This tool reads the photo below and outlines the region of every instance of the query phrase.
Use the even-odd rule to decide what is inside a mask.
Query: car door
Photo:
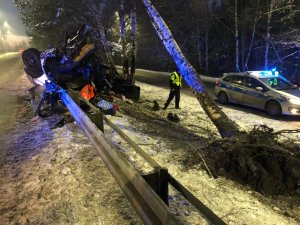
[[[268,98],[268,96],[267,92],[268,88],[261,82],[254,78],[250,77],[245,77],[245,86],[243,92],[241,102],[242,100],[242,104],[247,105],[258,108],[264,109],[265,104]],[[263,90],[259,90],[255,89],[260,86]]]
[[[229,100],[232,102],[237,103],[241,103],[242,96],[241,95],[242,92],[244,87],[244,77],[242,76],[237,75],[233,75],[231,78],[229,87],[228,88],[228,92]]]

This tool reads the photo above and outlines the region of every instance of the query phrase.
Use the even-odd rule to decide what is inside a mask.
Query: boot
[[[163,108],[163,110],[166,110],[168,106],[168,104],[166,102],[165,105]]]

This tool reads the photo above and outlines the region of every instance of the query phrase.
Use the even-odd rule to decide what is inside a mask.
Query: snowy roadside
[[[0,170],[0,220],[4,224],[120,224],[141,224],[132,208],[99,157],[94,152],[93,148],[76,124],[68,123],[64,127],[52,129],[61,118],[59,114],[46,119],[42,119],[34,116],[24,93],[27,86],[24,74],[19,87],[9,88],[23,99],[18,109],[17,120],[15,125],[11,131],[8,148],[9,153],[4,165]],[[168,110],[155,112],[151,111],[153,100],[157,100],[162,106],[168,94],[167,89],[136,82],[141,88],[141,100],[136,105],[146,113],[150,113],[150,119],[133,111],[127,115],[110,117],[117,125],[156,160],[189,189],[228,224],[275,224],[298,224],[300,220],[298,213],[300,209],[300,204],[298,199],[281,196],[270,199],[243,186],[224,178],[213,179],[202,168],[201,162],[197,165],[187,166],[187,159],[193,156],[195,152],[208,142],[219,137],[214,126],[210,122],[195,98],[182,93],[181,110],[175,110],[172,104]],[[147,168],[144,163],[115,132],[106,126],[105,133],[118,149],[128,156],[129,160],[141,171],[147,172]],[[183,219],[188,224],[202,224],[202,220],[191,207],[176,211],[173,205],[185,205],[173,191],[171,191],[170,202],[171,208],[177,216]],[[182,120],[179,125],[173,124],[165,120],[169,112],[177,113]],[[239,116],[238,112],[228,116]],[[249,114],[244,120],[249,121]],[[240,118],[239,123],[244,119]]]
[[[199,105],[197,99],[187,94],[182,94],[181,106],[182,110],[176,110],[172,104],[166,111],[162,110],[155,112],[151,110],[155,99],[162,107],[168,95],[168,90],[163,88],[153,86],[138,82],[136,84],[141,87],[141,98],[136,110],[132,110],[133,106],[123,109],[128,115],[122,114],[122,117],[110,117],[119,127],[164,167],[168,168],[170,173],[174,176],[187,187],[201,200],[228,224],[275,224],[293,224],[299,224],[300,199],[297,197],[293,198],[280,196],[276,196],[271,198],[265,196],[235,182],[221,177],[215,179],[211,177],[202,169],[202,164],[189,166],[187,158],[194,156],[192,155],[208,142],[219,137],[214,126],[211,123]],[[144,163],[117,134],[108,127],[106,127],[106,133],[118,149],[126,154],[130,161],[138,168],[147,168]],[[247,130],[251,128],[254,124],[262,124],[261,120],[258,120],[259,116],[248,113],[240,114],[231,109],[225,109],[231,118],[235,119],[241,127]],[[175,212],[184,219],[189,224],[198,224],[198,219],[193,211],[187,212],[180,212]],[[176,113],[182,119],[179,125],[173,124],[165,120],[169,112]],[[276,126],[276,121],[267,118],[265,123],[271,124],[276,130],[284,128]],[[139,115],[139,110],[143,111],[144,115]],[[145,114],[149,114],[149,119],[145,118]],[[294,129],[288,126],[283,129]],[[194,132],[199,136],[193,135]]]
[[[61,121],[62,115],[56,115],[43,119],[34,116],[29,100],[29,95],[24,93],[30,86],[24,74],[13,85],[6,87],[7,91],[17,96],[19,100],[14,125],[5,133],[5,138],[1,139],[1,152],[6,152],[6,158],[0,166],[0,224],[96,224],[101,225],[120,224],[142,224],[135,212],[102,161],[95,153],[93,147],[75,123],[69,123],[62,127],[56,127],[57,122]]]

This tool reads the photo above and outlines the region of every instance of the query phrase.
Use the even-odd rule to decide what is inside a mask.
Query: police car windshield
[[[261,82],[262,81],[270,87],[277,90],[282,90],[295,89],[296,87],[290,83],[286,81],[281,78],[277,77],[272,77],[270,78],[260,78]]]

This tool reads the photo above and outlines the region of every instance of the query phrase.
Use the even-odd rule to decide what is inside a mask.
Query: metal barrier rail
[[[226,223],[208,208],[187,189],[168,173],[167,169],[164,169],[135,143],[118,127],[110,121],[107,117],[103,115],[103,119],[138,153],[156,170],[156,173],[149,175],[141,176],[125,158],[117,151],[112,148],[105,138],[103,132],[99,129],[103,128],[101,124],[96,125],[89,117],[96,119],[92,116],[87,116],[66,92],[62,91],[61,98],[64,103],[78,124],[90,140],[96,149],[98,153],[133,206],[145,224],[180,224],[178,222],[168,207],[168,182],[183,195],[211,224],[220,225],[225,225]],[[102,111],[84,99],[76,92],[70,90],[70,94],[79,105],[81,100],[90,107],[97,116]]]
[[[120,153],[112,148],[105,138],[103,133],[98,128],[73,100],[66,92],[62,90],[60,97],[78,124],[94,146],[97,152],[100,156],[129,200],[144,223],[149,225],[170,224],[178,224],[178,223],[174,216],[166,205],[148,184],[144,179],[132,166]]]

